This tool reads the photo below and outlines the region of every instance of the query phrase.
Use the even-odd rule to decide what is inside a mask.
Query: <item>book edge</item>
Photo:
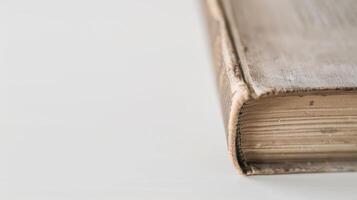
[[[220,94],[221,104],[226,132],[227,144],[230,157],[234,165],[241,174],[248,174],[244,163],[244,159],[240,153],[239,143],[237,145],[238,131],[237,133],[238,125],[238,119],[240,110],[244,103],[250,99],[250,91],[244,79],[244,75],[241,66],[241,61],[238,55],[236,47],[234,45],[233,41],[221,3],[219,0],[204,0],[203,5],[204,3],[205,12],[208,19],[208,24],[213,53],[216,77],[216,82],[218,87],[218,91]]]

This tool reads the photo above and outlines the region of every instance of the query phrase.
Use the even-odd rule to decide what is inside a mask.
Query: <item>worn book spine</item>
[[[242,74],[241,65],[245,58],[239,57],[237,55],[243,55],[244,48],[234,46],[232,35],[230,35],[229,27],[227,23],[226,17],[222,9],[222,6],[218,0],[204,0],[204,5],[212,47],[215,72],[216,76],[216,80],[220,97],[225,129],[226,131],[227,144],[230,157],[238,171],[243,174],[246,174],[244,158],[240,152],[239,143],[239,138],[237,134],[237,130],[239,125],[238,120],[240,110],[243,105],[250,97],[249,89],[244,79],[244,75]]]

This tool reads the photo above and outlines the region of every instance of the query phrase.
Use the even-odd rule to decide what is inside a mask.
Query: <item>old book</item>
[[[204,3],[208,21],[215,65],[215,71],[221,100],[229,152],[234,164],[245,175],[315,172],[357,171],[357,3],[353,0],[269,0],[205,0]]]

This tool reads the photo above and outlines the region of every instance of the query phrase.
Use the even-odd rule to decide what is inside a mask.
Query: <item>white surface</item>
[[[0,0],[0,199],[77,199],[246,199],[352,199],[357,199],[357,173],[318,174],[250,177],[239,176],[228,159],[222,123],[212,75],[209,49],[199,3],[191,0],[169,1],[165,0],[137,1],[121,0],[101,1],[67,0],[63,1],[17,0]]]

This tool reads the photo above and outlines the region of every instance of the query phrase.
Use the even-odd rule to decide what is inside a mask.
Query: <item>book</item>
[[[229,154],[235,166],[242,174],[249,175],[324,172],[357,171],[357,4],[352,0],[333,1],[329,0],[203,0],[204,4],[213,52],[216,79],[220,96]]]

